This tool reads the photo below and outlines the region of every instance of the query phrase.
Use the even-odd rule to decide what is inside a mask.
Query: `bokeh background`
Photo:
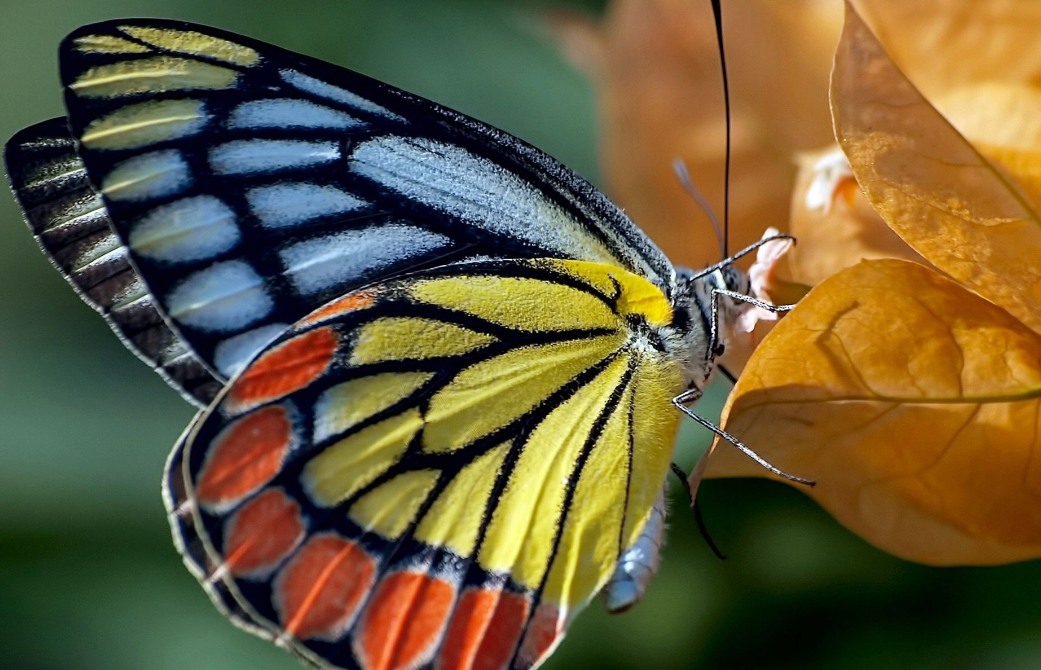
[[[10,195],[0,196],[0,667],[33,670],[275,670],[299,667],[289,655],[227,624],[182,565],[170,541],[158,490],[166,452],[191,415],[191,408],[121,347],[101,320],[82,304],[35,248]],[[1033,670],[1041,667],[1041,565],[1036,562],[995,568],[937,569],[913,565],[882,553],[854,536],[794,489],[767,481],[707,481],[699,498],[716,540],[731,557],[718,562],[699,538],[691,513],[676,503],[663,567],[645,602],[624,616],[607,616],[597,602],[580,618],[546,668],[872,669],[876,668]],[[122,16],[162,16],[213,24],[360,70],[488,121],[540,146],[595,182],[599,181],[596,113],[592,88],[538,27],[541,13],[556,6],[601,13],[606,3],[485,0],[281,0],[0,0],[0,136],[7,137],[23,126],[61,113],[55,47],[65,33],[83,23]],[[688,426],[681,434],[680,461],[689,467],[708,437]],[[717,417],[726,387],[715,387],[700,411]]]

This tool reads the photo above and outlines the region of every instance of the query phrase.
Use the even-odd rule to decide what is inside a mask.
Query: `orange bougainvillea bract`
[[[933,266],[898,260],[867,260],[823,280],[761,343],[746,367],[724,410],[726,427],[782,469],[819,482],[808,493],[847,526],[881,548],[905,558],[931,564],[992,564],[1041,557],[1041,304],[1041,228],[1030,197],[1013,170],[968,141],[910,83],[850,4],[836,56],[830,94],[837,138],[870,205],[903,240]],[[757,476],[766,474],[724,445],[713,452],[707,476]]]

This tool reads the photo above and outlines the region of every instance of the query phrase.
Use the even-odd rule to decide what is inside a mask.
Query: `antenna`
[[[717,216],[710,204],[693,183],[688,168],[682,159],[676,158],[673,162],[673,169],[682,187],[696,202],[700,206],[712,225],[720,248],[721,258],[726,258],[725,242],[720,224]]]
[[[721,64],[726,118],[726,149],[725,160],[723,238],[724,257],[727,257],[728,243],[730,163],[731,159],[731,114],[729,89],[722,22],[722,13],[720,0],[711,0],[714,17]]]

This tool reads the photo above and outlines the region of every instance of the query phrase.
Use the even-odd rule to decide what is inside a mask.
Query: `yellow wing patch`
[[[329,436],[344,432],[372,416],[387,409],[416,391],[434,376],[430,372],[386,372],[348,381],[326,390],[317,402],[315,410],[317,419],[314,426],[314,440],[323,440]]]
[[[517,582],[531,588],[537,588],[550,564],[561,509],[566,509],[569,517],[586,513],[564,503],[567,491],[572,484],[570,480],[595,424],[629,366],[628,356],[619,356],[602,373],[557,407],[541,422],[528,439],[489,526],[487,539],[479,555],[480,564],[493,572],[509,572]],[[623,487],[601,489],[612,505],[620,510],[624,506]],[[627,453],[627,435],[625,440],[614,445],[621,453]]]
[[[195,31],[139,25],[121,25],[118,29],[133,40],[111,34],[90,34],[76,37],[72,43],[79,52],[90,54],[132,54],[149,53],[159,49],[177,53],[189,54],[244,67],[251,67],[260,63],[261,55],[249,47],[227,40]]]
[[[82,53],[113,54],[125,54],[148,53],[152,51],[149,47],[114,35],[85,35],[74,39],[75,48]]]
[[[357,492],[397,462],[405,452],[411,440],[424,425],[418,409],[410,409],[347,437],[333,445],[308,462],[304,470],[304,482],[311,496],[316,503],[323,506],[333,506]]]
[[[201,56],[241,66],[254,66],[260,62],[261,57],[255,50],[224,39],[194,31],[129,25],[120,27],[121,31],[145,43],[171,51]]]
[[[505,426],[530,410],[575,378],[581,371],[586,370],[618,349],[624,342],[624,334],[616,333],[589,340],[567,341],[538,346],[532,345],[521,347],[464,369],[446,386],[431,399],[423,439],[424,450],[431,452],[445,452],[454,450]]]
[[[352,362],[359,365],[389,360],[398,360],[406,358],[425,358],[462,355],[495,341],[495,337],[454,324],[428,318],[406,317],[388,317],[362,327],[352,352]]]
[[[147,93],[157,93],[174,91],[226,89],[236,85],[239,75],[236,70],[196,60],[163,55],[140,60],[124,61],[91,67],[70,84],[69,88],[81,96],[95,98],[112,98]]]
[[[83,144],[93,149],[133,149],[194,134],[202,130],[208,119],[202,102],[195,100],[166,100],[134,104],[119,109],[90,123],[79,138]]]
[[[485,510],[497,477],[512,443],[504,443],[486,452],[464,467],[451,481],[443,492],[439,495],[428,513],[424,515],[415,533],[416,539],[435,546],[446,546],[460,556],[468,556],[473,553]]]
[[[521,668],[544,656],[577,611],[609,580],[622,553],[636,540],[662,487],[679,418],[669,401],[683,389],[681,370],[652,330],[672,317],[666,297],[649,282],[611,266],[577,261],[540,260],[460,263],[421,272],[364,289],[364,309],[321,308],[321,318],[306,318],[284,338],[301,338],[317,328],[332,331],[339,346],[321,375],[302,388],[295,386],[257,408],[220,401],[189,441],[185,461],[200,463],[226,423],[245,427],[247,418],[276,402],[301,417],[279,472],[258,493],[284,528],[280,544],[272,541],[287,574],[272,576],[279,602],[299,602],[313,597],[361,604],[351,615],[361,628],[349,633],[354,650],[381,649],[381,637],[370,630],[385,612],[400,612],[402,626],[428,626],[430,639],[456,625],[450,613],[502,600],[510,631],[502,664],[513,655]],[[330,605],[328,624],[293,627],[293,631],[343,631],[343,605]],[[346,575],[381,573],[364,599]],[[198,511],[197,531],[203,535],[218,521],[202,518],[223,511],[212,506]],[[236,546],[253,546],[243,528],[251,519],[236,521]],[[352,558],[307,568],[300,567],[327,554]],[[273,611],[270,602],[249,601],[250,613]],[[239,599],[262,598],[255,590],[236,592],[233,579],[228,586]],[[225,560],[220,541],[210,537],[217,565]],[[286,631],[287,622],[273,621],[272,630]],[[257,538],[271,534],[256,523]],[[238,381],[226,392],[234,398]],[[297,508],[305,518],[289,517]]]
[[[618,488],[629,488],[629,483],[625,479],[630,467],[628,451],[610,447],[614,445],[628,443],[633,393],[631,384],[625,390],[618,403],[610,413],[582,471],[582,476],[576,485],[571,507],[576,513],[569,516],[557,551],[558,557],[554,563],[546,584],[546,592],[559,595],[557,600],[573,604],[574,599],[571,594],[585,594],[597,590],[599,577],[616,566],[619,540],[611,535],[622,526],[626,510],[605,492]]]
[[[439,279],[417,282],[411,292],[413,297],[420,301],[461,310],[492,323],[512,328],[540,331],[582,328],[611,328],[617,325],[617,317],[603,300],[587,292],[562,284],[527,278],[487,276],[489,277]]]
[[[677,379],[682,379],[681,363],[675,359],[660,353],[642,350],[632,383],[634,397],[632,406],[631,429],[633,443],[640,447],[633,450],[630,472],[629,499],[625,514],[622,541],[626,547],[635,543],[649,517],[661,485],[661,478],[657,473],[667,471],[673,452],[673,448],[681,417],[672,405],[672,400],[683,388],[677,389]]]
[[[350,516],[367,530],[374,531],[386,538],[397,539],[404,533],[435,484],[440,473],[433,470],[421,470],[403,473],[362,496],[351,506]]]

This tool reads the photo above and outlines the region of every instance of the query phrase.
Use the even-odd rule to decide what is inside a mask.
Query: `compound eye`
[[[731,268],[726,277],[727,286],[729,289],[742,294],[749,294],[751,290],[751,286],[750,281],[747,275]]]

